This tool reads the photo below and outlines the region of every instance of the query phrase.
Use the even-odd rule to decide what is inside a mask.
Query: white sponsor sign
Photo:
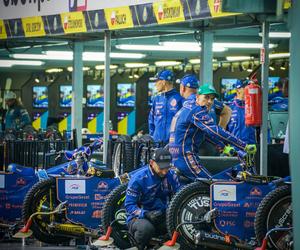
[[[106,8],[110,8],[128,6],[156,2],[160,0],[115,0],[111,1],[105,0],[99,1],[101,0],[0,0],[0,19],[12,19],[26,17],[40,16],[53,15],[67,12],[80,11],[93,10],[97,10]]]
[[[4,189],[5,187],[5,175],[0,175],[0,189]]]
[[[65,194],[85,194],[86,192],[86,184],[85,180],[65,180]]]
[[[214,185],[214,200],[217,201],[236,201],[236,186],[234,185]]]

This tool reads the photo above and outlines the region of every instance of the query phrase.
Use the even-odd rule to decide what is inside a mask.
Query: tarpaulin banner
[[[131,28],[137,28],[142,26],[161,25],[203,19],[232,15],[236,15],[239,13],[226,13],[222,12],[222,0],[162,0],[158,1],[154,0],[142,1],[135,1],[131,0],[113,1],[104,1],[72,0],[67,1],[59,0],[41,1],[36,8],[40,11],[33,12],[26,9],[28,5],[33,5],[34,1],[12,1],[20,4],[12,6],[9,5],[2,10],[5,0],[0,1],[0,8],[1,12],[0,17],[0,39],[26,37],[39,37],[78,33],[100,32],[106,29],[113,30]],[[23,11],[19,14],[14,13],[10,15],[11,9],[18,11],[21,2],[25,2],[23,7]],[[46,7],[50,4],[57,4],[53,10]],[[28,12],[38,16],[32,17],[27,17]],[[61,6],[58,11],[56,6]]]

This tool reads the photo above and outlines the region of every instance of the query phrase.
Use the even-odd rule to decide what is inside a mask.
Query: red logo
[[[22,178],[18,178],[16,181],[16,184],[22,186],[26,185],[26,180],[25,179],[21,177]]]
[[[262,191],[257,187],[253,187],[250,192],[250,195],[253,196],[261,196],[262,195]]]
[[[98,189],[108,189],[108,184],[105,182],[102,181],[98,183]]]
[[[164,16],[164,12],[162,6],[160,5],[158,9],[158,14],[159,20],[162,20]]]
[[[111,14],[111,24],[114,25],[115,25],[116,19],[116,14],[114,10]]]
[[[102,212],[101,210],[95,210],[92,214],[92,218],[101,218]]]
[[[221,0],[214,0],[214,10],[215,12],[219,12],[220,10]]]
[[[170,104],[170,105],[174,107],[178,104],[177,103],[176,99],[173,99]]]

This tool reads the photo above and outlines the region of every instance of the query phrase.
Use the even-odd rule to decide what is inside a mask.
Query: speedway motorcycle
[[[185,186],[173,197],[167,211],[167,227],[169,235],[172,235],[172,240],[166,243],[169,246],[175,246],[181,249],[201,249],[205,247],[213,249],[253,249],[264,240],[270,249],[292,249],[292,215],[290,185],[290,177],[280,178],[261,176],[257,175],[254,165],[254,156],[240,151],[237,154],[241,163],[225,170],[215,175],[210,179],[200,179]],[[122,249],[134,246],[134,240],[128,231],[126,224],[126,214],[124,206],[127,184],[123,184],[118,187],[109,195],[102,211],[102,225],[105,231],[110,233],[115,245]]]
[[[84,241],[89,239],[98,237],[100,233],[100,229],[102,209],[103,204],[111,190],[123,183],[128,181],[129,175],[125,174],[115,178],[114,171],[103,166],[99,166],[98,161],[89,161],[89,158],[95,148],[98,147],[99,142],[96,142],[87,147],[82,147],[78,150],[67,156],[70,161],[67,168],[69,172],[76,173],[71,175],[67,174],[63,176],[53,174],[49,174],[41,181],[32,187],[27,194],[23,204],[22,214],[25,225],[18,237],[28,236],[29,229],[32,230],[33,236],[40,241],[51,244],[67,243],[72,239],[79,239]]]

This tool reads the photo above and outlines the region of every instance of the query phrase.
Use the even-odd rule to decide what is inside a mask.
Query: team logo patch
[[[177,104],[177,103],[176,99],[173,99],[170,103],[171,106],[175,107]]]

